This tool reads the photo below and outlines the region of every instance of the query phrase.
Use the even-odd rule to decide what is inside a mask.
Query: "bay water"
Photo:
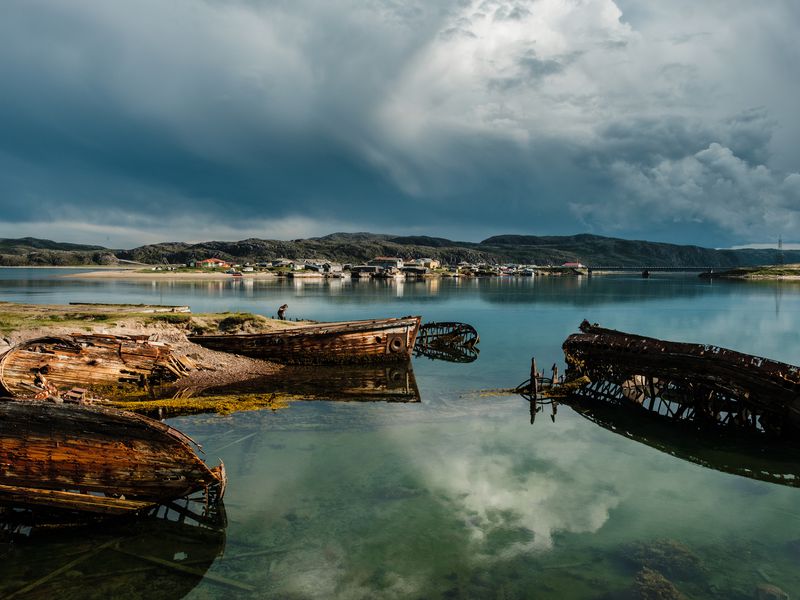
[[[31,303],[103,302],[188,304],[194,312],[245,311],[271,316],[286,302],[290,318],[334,320],[417,315],[428,321],[461,321],[473,324],[481,336],[479,359],[466,365],[415,358],[413,364],[422,403],[294,402],[286,409],[175,418],[169,422],[201,443],[211,464],[224,459],[230,480],[225,502],[228,524],[223,534],[190,540],[159,525],[108,525],[72,531],[37,532],[1,547],[0,598],[56,572],[53,576],[19,597],[266,598],[631,598],[654,571],[690,598],[755,598],[757,586],[774,585],[795,597],[800,589],[800,489],[708,468],[602,428],[563,405],[555,416],[541,412],[532,425],[529,403],[518,396],[487,391],[514,387],[528,377],[531,356],[543,367],[556,363],[563,372],[561,343],[585,319],[612,328],[674,340],[714,344],[795,364],[800,363],[800,285],[788,282],[714,282],[687,275],[462,279],[397,282],[256,280],[232,281],[124,280],[65,278],[65,269],[0,269],[0,300]],[[72,558],[118,538],[135,547],[138,558],[108,549],[70,568]],[[167,551],[184,572],[143,560],[149,548]]]

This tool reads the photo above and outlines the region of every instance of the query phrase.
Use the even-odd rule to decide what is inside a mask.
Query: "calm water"
[[[147,282],[62,279],[63,271],[0,269],[0,300],[61,304],[71,301],[189,304],[195,312],[234,310],[273,315],[280,304],[289,303],[289,316],[325,320],[421,314],[424,321],[455,320],[472,323],[481,333],[480,358],[472,364],[450,364],[415,358],[414,369],[422,397],[422,404],[298,402],[283,410],[173,419],[172,423],[202,443],[211,462],[222,457],[228,468],[230,482],[225,502],[229,523],[224,535],[187,536],[157,523],[76,533],[36,532],[29,540],[0,547],[0,597],[60,568],[90,548],[112,542],[137,554],[156,554],[187,566],[182,574],[109,548],[63,571],[24,597],[228,598],[624,598],[643,563],[658,569],[691,598],[753,598],[756,585],[771,582],[794,596],[800,592],[800,489],[757,481],[698,466],[603,429],[562,405],[554,422],[542,414],[531,426],[528,403],[517,397],[479,395],[478,390],[512,387],[526,378],[531,355],[542,365],[561,360],[560,343],[585,318],[609,327],[678,340],[706,342],[799,364],[800,285],[700,281],[694,276],[606,277],[575,279],[497,279],[408,283]]]

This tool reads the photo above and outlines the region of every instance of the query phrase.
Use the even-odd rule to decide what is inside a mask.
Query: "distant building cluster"
[[[267,261],[240,264],[213,257],[192,260],[182,266],[193,269],[208,270],[223,270],[234,275],[264,271],[272,272],[289,277],[338,277],[400,279],[405,278],[420,278],[436,276],[464,277],[515,276],[532,276],[540,274],[579,273],[588,268],[578,260],[556,265],[515,264],[511,263],[502,265],[479,262],[474,263],[465,261],[454,264],[443,264],[440,260],[428,257],[414,258],[406,258],[387,256],[377,256],[363,264],[344,264],[324,259],[299,259],[279,258]],[[175,267],[165,267],[157,266],[156,270]]]

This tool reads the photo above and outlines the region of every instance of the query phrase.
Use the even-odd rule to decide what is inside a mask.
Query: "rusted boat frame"
[[[459,363],[469,363],[474,361],[478,358],[479,352],[477,345],[480,340],[479,336],[474,327],[466,323],[454,322],[433,322],[423,324],[420,328],[414,348],[414,356],[424,356],[433,360],[440,360]]]
[[[400,318],[322,323],[287,328],[272,332],[257,334],[199,335],[188,336],[189,340],[210,349],[289,364],[348,364],[394,362],[407,360],[411,355],[421,320],[418,315]]]
[[[108,516],[143,513],[163,504],[198,493],[206,494],[204,502],[212,503],[223,497],[227,480],[223,463],[211,469],[198,457],[193,448],[201,449],[193,440],[166,424],[134,413],[104,407],[57,404],[49,402],[0,399],[0,504],[22,508],[85,513]]]
[[[566,382],[587,376],[588,382],[572,391],[577,397],[608,401],[649,411],[677,421],[689,421],[701,425],[713,425],[769,434],[773,436],[795,437],[800,429],[800,368],[791,365],[714,346],[668,341],[602,328],[584,321],[580,327],[581,333],[569,336],[562,346],[567,364]]]

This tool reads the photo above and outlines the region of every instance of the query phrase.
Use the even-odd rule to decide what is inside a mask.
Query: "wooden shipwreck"
[[[192,440],[170,426],[143,416],[115,409],[38,401],[0,400],[0,504],[17,507],[74,511],[107,515],[138,513],[197,492],[210,493],[215,499],[223,496],[226,483],[224,465],[210,469],[195,453]]]
[[[665,341],[603,328],[584,321],[580,327],[581,333],[569,336],[562,346],[568,367],[566,381],[587,378],[587,382],[570,392],[579,397],[603,400],[641,408],[675,420],[732,427],[796,439],[800,428],[800,368],[788,364],[709,345]]]
[[[147,336],[122,336],[76,333],[68,336],[36,338],[17,345],[0,357],[0,392],[19,398],[41,399],[52,395],[57,396],[77,387],[83,390],[101,387],[105,392],[108,385],[131,384],[142,386],[176,379],[193,368],[193,364],[187,358],[175,356],[167,344],[148,341]]]
[[[210,349],[288,364],[346,364],[396,362],[407,360],[411,355],[421,320],[419,316],[399,318],[323,323],[286,328],[275,332],[254,334],[204,335],[189,336],[189,340]]]

